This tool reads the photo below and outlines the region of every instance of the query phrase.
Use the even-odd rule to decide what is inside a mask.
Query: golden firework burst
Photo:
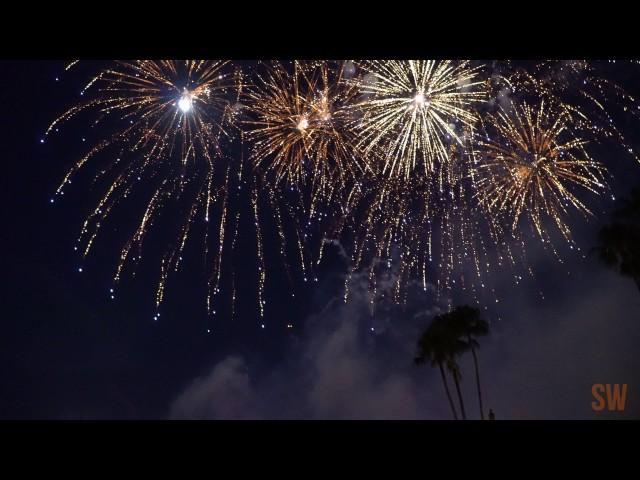
[[[480,203],[497,219],[508,217],[513,231],[517,228],[521,218],[526,217],[530,219],[538,235],[547,239],[544,217],[551,217],[566,239],[570,240],[570,230],[565,220],[570,206],[584,214],[591,214],[590,210],[579,197],[575,189],[583,189],[598,195],[605,187],[604,178],[605,168],[601,163],[591,158],[585,148],[588,142],[574,135],[571,129],[571,117],[563,110],[556,110],[542,102],[537,106],[531,106],[526,103],[512,104],[508,110],[503,108],[496,114],[489,117],[490,128],[495,132],[490,137],[480,142],[481,160],[476,167],[478,175],[476,195]]]
[[[365,156],[360,155],[354,141],[354,136],[348,125],[350,117],[347,107],[355,91],[343,81],[344,71],[342,65],[324,61],[312,62],[295,61],[291,66],[275,63],[271,64],[266,74],[259,76],[258,80],[248,94],[252,116],[247,122],[249,128],[248,137],[252,142],[252,157],[255,165],[261,166],[277,185],[282,181],[299,189],[311,186],[312,209],[318,199],[328,199],[351,179],[366,170]]]

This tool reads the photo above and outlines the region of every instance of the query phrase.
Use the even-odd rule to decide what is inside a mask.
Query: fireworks
[[[483,159],[478,167],[477,195],[480,202],[494,218],[508,217],[514,231],[523,216],[527,216],[542,239],[547,237],[543,216],[551,217],[566,239],[570,241],[570,230],[564,219],[570,206],[585,214],[592,213],[573,190],[575,186],[596,193],[600,193],[605,186],[603,182],[604,166],[590,158],[585,148],[588,142],[571,134],[568,114],[563,110],[555,111],[541,102],[537,108],[523,103],[507,111],[502,108],[497,115],[489,117],[491,125],[495,130],[495,136],[481,143]]]
[[[353,133],[348,127],[350,116],[347,107],[354,94],[354,90],[343,82],[343,68],[324,61],[316,62],[301,62],[295,61],[289,70],[284,64],[274,63],[265,76],[260,76],[248,95],[252,117],[247,123],[249,129],[248,136],[252,142],[252,157],[255,164],[264,168],[276,185],[283,182],[301,191],[310,186],[311,206],[312,212],[317,200],[329,200],[336,191],[340,191],[349,180],[362,174],[366,169],[366,158],[358,153]]]
[[[350,193],[345,216],[336,233],[350,255],[350,272],[345,281],[345,300],[349,294],[351,276],[360,268],[368,272],[372,307],[377,293],[379,281],[393,282],[393,300],[402,304],[407,300],[408,286],[412,284],[426,292],[434,285],[436,295],[449,294],[453,284],[477,297],[477,287],[484,287],[493,260],[488,257],[489,246],[501,244],[502,232],[499,225],[487,222],[473,198],[475,184],[472,178],[469,145],[462,147],[452,144],[448,153],[450,161],[428,176],[417,171],[409,180],[402,177],[389,179],[381,175],[356,185]],[[506,246],[508,257],[513,262],[513,255]]]
[[[85,221],[76,248],[85,256],[89,254],[101,228],[127,198],[134,197],[143,204],[137,224],[121,250],[113,281],[118,284],[127,269],[134,273],[143,253],[145,241],[151,230],[174,233],[161,243],[168,245],[160,260],[155,306],[162,304],[170,276],[179,270],[187,246],[194,232],[201,234],[203,260],[208,279],[206,302],[208,313],[215,314],[214,302],[226,282],[231,298],[231,316],[235,310],[237,288],[233,263],[238,246],[238,235],[253,236],[258,308],[260,318],[264,316],[267,270],[265,259],[263,217],[269,217],[274,224],[282,262],[290,278],[288,255],[299,258],[305,281],[307,277],[306,236],[299,224],[296,207],[283,203],[280,192],[264,181],[260,166],[255,167],[245,160],[243,133],[237,126],[242,119],[244,78],[241,72],[229,68],[228,62],[187,60],[119,62],[105,69],[92,79],[83,91],[83,96],[95,91],[94,98],[67,111],[49,127],[47,134],[84,111],[94,114],[92,127],[102,123],[111,134],[99,140],[76,164],[65,177],[56,194],[61,195],[75,174],[91,160],[96,164],[102,163],[94,182],[106,184],[104,193]],[[290,249],[286,241],[285,230],[292,231],[295,238]],[[238,153],[230,157],[223,147]],[[225,281],[223,271],[229,272]]]
[[[603,68],[610,63],[615,64],[615,60],[608,62],[591,62],[584,60],[563,60],[561,61],[546,61],[534,64],[532,68],[514,67],[504,70],[500,76],[501,84],[508,86],[501,91],[506,96],[513,93],[519,102],[532,98],[541,99],[554,108],[565,112],[570,120],[571,128],[594,143],[612,140],[627,153],[632,155],[639,162],[639,157],[624,135],[621,126],[625,122],[615,122],[612,116],[626,117],[634,121],[640,120],[640,111],[636,99],[621,86],[604,75]]]
[[[129,142],[132,150],[141,150],[150,162],[173,155],[174,149],[179,149],[182,163],[200,156],[209,157],[221,135],[226,134],[225,127],[232,113],[228,97],[234,86],[229,72],[225,71],[228,62],[216,61],[146,61],[117,62],[115,66],[106,68],[90,81],[82,91],[82,95],[98,90],[94,98],[70,109],[53,122],[47,130],[47,135],[60,123],[68,120],[86,110],[91,110],[99,115],[94,125],[104,121],[105,117],[117,117],[122,126],[113,137],[102,144],[101,148],[122,140]]]
[[[104,161],[96,177],[96,183],[104,177],[107,184],[104,193],[84,223],[76,248],[88,255],[101,227],[117,205],[139,190],[145,205],[136,228],[122,249],[114,278],[117,284],[128,261],[135,266],[141,257],[143,243],[149,231],[165,209],[176,203],[187,213],[172,223],[171,228],[177,231],[177,242],[162,259],[156,302],[158,306],[162,300],[169,272],[177,270],[192,227],[196,220],[213,223],[214,210],[219,211],[221,230],[226,222],[231,170],[220,150],[221,139],[229,136],[234,111],[230,106],[235,90],[235,79],[224,61],[145,61],[117,62],[94,77],[82,91],[83,96],[94,94],[92,99],[70,109],[53,122],[47,131],[47,135],[58,125],[86,111],[94,115],[93,127],[104,124],[111,135],[102,137],[76,164],[66,176],[57,191],[60,196],[73,176],[91,160]],[[219,278],[220,260],[214,263],[213,278]],[[221,232],[218,236],[221,253],[224,236]]]
[[[479,78],[481,68],[472,68],[468,62],[442,61],[375,61],[365,62],[360,66],[367,73],[351,83],[360,88],[363,98],[353,107],[360,117],[358,123],[358,145],[369,155],[379,148],[383,159],[382,171],[388,176],[403,176],[407,179],[418,167],[426,175],[433,171],[438,163],[447,163],[449,159],[449,144],[454,143],[463,144],[459,132],[462,128],[474,126],[478,118],[474,105],[484,98],[483,83]]]
[[[600,194],[605,190],[605,166],[591,156],[593,143],[610,140],[635,156],[611,112],[639,115],[635,99],[606,77],[590,61],[544,62],[524,68],[514,62],[473,63],[466,61],[306,61],[258,63],[247,73],[225,61],[154,61],[115,62],[93,78],[82,92],[87,101],[68,110],[50,125],[47,135],[74,118],[91,113],[91,126],[109,134],[98,137],[64,179],[57,192],[60,196],[75,174],[91,161],[97,172],[95,182],[105,190],[83,225],[77,248],[87,256],[105,220],[130,196],[132,208],[140,207],[138,221],[120,253],[114,281],[139,262],[147,234],[162,222],[162,232],[174,232],[161,259],[156,304],[162,303],[170,274],[180,267],[188,240],[201,231],[205,267],[208,273],[208,311],[225,283],[236,301],[235,261],[240,237],[253,236],[258,311],[264,317],[268,246],[267,225],[273,226],[282,265],[293,286],[292,262],[297,264],[302,281],[316,280],[313,269],[322,259],[327,244],[339,242],[350,262],[346,285],[357,271],[367,271],[374,298],[381,279],[394,279],[394,301],[403,302],[406,284],[418,283],[426,292],[430,284],[450,296],[454,285],[474,294],[486,285],[492,269],[524,259],[527,245],[521,227],[530,222],[536,235],[550,244],[549,224],[553,224],[571,244],[570,213],[592,214],[585,193]]]

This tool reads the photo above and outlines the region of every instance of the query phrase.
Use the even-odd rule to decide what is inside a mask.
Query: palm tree
[[[449,314],[450,320],[458,334],[464,338],[467,346],[470,350],[473,356],[476,378],[479,406],[482,421],[484,418],[484,412],[483,408],[481,386],[476,348],[479,348],[479,344],[475,337],[484,336],[489,333],[489,326],[487,321],[481,318],[481,314],[479,309],[466,305],[453,309]]]
[[[466,420],[466,416],[463,399],[460,388],[461,374],[459,366],[455,361],[452,355],[447,361],[447,368],[451,373],[455,384],[460,406],[463,421]]]
[[[623,275],[632,278],[640,291],[640,188],[636,188],[631,193],[629,197],[622,200],[622,205],[612,213],[612,222],[601,228],[598,234],[598,246],[594,249],[603,263]]]
[[[484,416],[478,361],[476,349],[480,347],[476,337],[487,335],[489,331],[488,323],[481,318],[479,309],[464,305],[456,308],[446,313],[435,316],[431,323],[418,340],[418,354],[415,360],[415,364],[422,364],[429,360],[432,366],[438,366],[440,371],[445,390],[454,418],[458,418],[456,409],[448,385],[445,369],[451,374],[455,385],[462,419],[466,419],[466,412],[460,386],[462,378],[460,369],[455,358],[464,352],[470,350],[473,355],[479,404],[482,420]]]
[[[440,317],[436,316],[429,327],[423,333],[418,341],[418,353],[414,360],[417,365],[423,364],[428,360],[432,366],[438,366],[447,397],[454,419],[459,419],[456,410],[449,388],[445,372],[444,365],[450,361],[451,355],[450,341],[444,334],[442,327],[442,323],[439,319]]]

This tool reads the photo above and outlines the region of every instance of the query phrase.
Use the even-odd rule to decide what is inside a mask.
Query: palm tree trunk
[[[484,420],[484,415],[482,399],[481,388],[478,363],[477,356],[470,337],[468,337],[469,343],[471,346],[471,350],[473,357],[475,369],[476,378],[478,395],[479,405],[481,415],[481,419]]]
[[[453,402],[448,385],[446,378],[446,377],[442,363],[439,363],[439,367],[441,374],[446,393],[452,412],[455,420],[459,419],[458,418],[454,403]]]
[[[458,379],[458,375],[454,372],[453,375],[456,388],[460,405],[462,417],[463,420],[466,420],[466,416],[465,411],[463,399],[462,397]]]

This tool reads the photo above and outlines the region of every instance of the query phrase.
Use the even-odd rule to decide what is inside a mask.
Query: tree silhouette
[[[447,314],[450,318],[450,322],[456,326],[453,327],[459,336],[463,338],[466,345],[471,352],[473,357],[476,377],[476,382],[481,419],[484,419],[484,414],[479,369],[476,349],[480,347],[476,338],[480,336],[486,336],[489,332],[489,326],[486,320],[482,319],[480,309],[465,305],[457,307]]]
[[[430,324],[418,339],[418,353],[415,359],[415,364],[422,364],[429,360],[432,367],[438,365],[454,419],[459,418],[448,386],[445,369],[451,374],[456,388],[462,420],[467,418],[463,398],[460,387],[462,377],[460,369],[455,359],[464,352],[470,350],[473,354],[481,418],[484,419],[479,371],[476,350],[480,346],[476,338],[488,334],[489,330],[488,323],[481,318],[479,309],[468,306],[455,307],[449,312],[435,316]]]
[[[456,389],[461,411],[462,419],[466,421],[466,414],[464,406],[464,403],[460,388],[460,383],[462,378],[459,366],[455,361],[452,355],[447,361],[447,368],[451,373],[453,378]]]
[[[453,348],[451,342],[451,337],[448,333],[440,316],[436,316],[429,326],[420,337],[418,341],[418,353],[414,360],[415,364],[423,364],[429,361],[431,366],[438,366],[447,397],[454,419],[458,419],[457,412],[449,388],[445,372],[445,364],[448,368],[453,355]]]
[[[601,228],[598,234],[598,246],[594,249],[602,262],[622,275],[633,279],[638,289],[640,290],[640,188],[635,188],[628,197],[622,199],[622,205],[613,212],[611,222]]]

